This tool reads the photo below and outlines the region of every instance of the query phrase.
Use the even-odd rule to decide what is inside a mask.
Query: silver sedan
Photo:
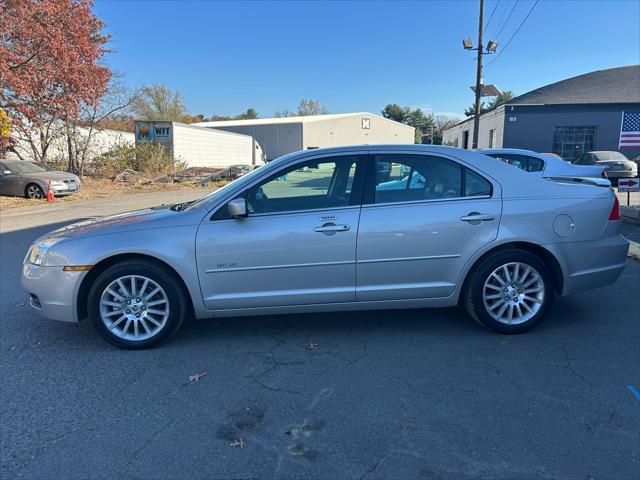
[[[107,341],[124,348],[145,348],[170,338],[187,317],[205,318],[286,313],[463,306],[478,323],[501,333],[521,333],[541,321],[556,295],[567,295],[613,283],[624,269],[628,243],[621,235],[617,200],[606,180],[543,179],[478,152],[422,145],[381,145],[304,151],[288,155],[251,172],[201,200],[81,222],[47,234],[33,243],[23,263],[22,282],[34,307],[51,319],[76,322],[86,317]],[[382,170],[389,173],[382,178],[376,173]]]

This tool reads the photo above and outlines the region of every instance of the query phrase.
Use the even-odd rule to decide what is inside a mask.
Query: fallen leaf
[[[245,448],[246,445],[242,439],[237,439],[239,440],[235,440],[229,444],[232,448]]]
[[[198,381],[207,374],[207,372],[203,372],[201,373],[197,373],[189,376],[188,379],[189,383],[193,383]]]
[[[309,350],[313,350],[317,348],[318,348],[318,344],[311,341],[307,344],[306,349]]]

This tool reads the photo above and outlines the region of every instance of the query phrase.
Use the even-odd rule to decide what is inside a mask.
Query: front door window
[[[280,172],[248,190],[246,196],[249,214],[262,214],[341,207],[351,205],[356,168],[357,155],[326,158],[321,160],[303,162]]]

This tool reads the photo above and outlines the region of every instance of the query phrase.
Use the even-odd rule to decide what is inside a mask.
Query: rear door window
[[[375,162],[375,186],[374,203],[388,203],[456,198],[470,196],[491,195],[491,184],[477,173],[451,160],[437,156],[409,154],[379,154],[371,156]]]
[[[530,172],[538,172],[544,170],[544,161],[538,158],[520,154],[498,153],[492,153],[488,155],[518,168]]]

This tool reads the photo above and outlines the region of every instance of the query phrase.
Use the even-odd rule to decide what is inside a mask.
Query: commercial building
[[[591,72],[554,83],[521,95],[492,111],[481,115],[478,148],[522,148],[542,152],[554,152],[570,162],[585,151],[599,150],[621,151],[630,158],[640,154],[640,148],[620,145],[620,135],[623,128],[623,113],[640,113],[640,64]],[[473,129],[473,117],[443,131],[443,144],[469,149],[472,147]]]
[[[135,143],[154,142],[162,145],[168,149],[176,160],[183,161],[190,167],[223,167],[237,164],[260,165],[264,163],[264,157],[259,143],[250,136],[224,131],[204,128],[176,122],[158,121],[135,121]]]
[[[288,153],[300,150],[362,144],[414,144],[415,128],[366,112],[340,114],[242,120],[200,122],[193,125],[252,136],[261,145],[267,160],[271,160]]]

